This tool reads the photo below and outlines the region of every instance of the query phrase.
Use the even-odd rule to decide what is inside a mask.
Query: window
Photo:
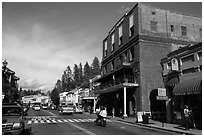
[[[111,64],[111,71],[115,70],[114,69],[114,61],[112,61]]]
[[[111,39],[111,51],[114,51],[114,44],[115,46],[114,42],[115,44],[114,39],[114,34],[112,34]]]
[[[198,71],[198,68],[190,68],[188,69],[182,70],[182,74],[184,74],[193,73]]]
[[[181,26],[181,35],[183,36],[187,36],[187,28],[185,26]]]
[[[119,28],[119,45],[123,44],[122,43],[122,24]]]
[[[134,47],[130,49],[130,61],[134,60]]]
[[[202,38],[202,29],[200,27],[199,32],[200,38]]]
[[[197,57],[198,55],[198,60],[201,60],[202,58],[202,52],[198,52]]]
[[[105,41],[104,46],[104,57],[108,56],[107,55],[107,41]]]
[[[167,65],[167,69],[171,69],[172,64],[170,63],[172,62],[168,62]]]
[[[128,55],[126,51],[124,54],[124,63],[127,63],[128,61]]]
[[[134,25],[133,18],[133,14],[131,14],[129,18],[129,36],[130,38],[133,34],[134,36]]]
[[[188,56],[181,58],[181,66],[182,64],[182,63],[194,61],[194,55],[189,55],[191,56]]]
[[[121,56],[120,54],[119,59],[120,64],[122,64],[122,54]]]
[[[171,32],[174,32],[174,25],[170,25]]]
[[[151,21],[151,31],[157,31],[157,22],[153,21]]]
[[[107,74],[107,66],[105,64],[104,69],[104,74]]]

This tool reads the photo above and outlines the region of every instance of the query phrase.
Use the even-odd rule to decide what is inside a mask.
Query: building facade
[[[161,112],[161,102],[156,100],[155,99],[159,88],[164,87],[162,75],[162,70],[160,64],[161,59],[165,57],[170,52],[175,50],[179,47],[183,47],[189,44],[195,44],[202,40],[202,19],[200,18],[171,11],[161,9],[150,6],[143,3],[137,3],[134,7],[117,22],[109,32],[107,36],[103,41],[102,71],[102,77],[96,81],[101,83],[98,89],[94,90],[96,94],[100,94],[98,103],[107,107],[108,116],[114,112],[115,116],[128,116],[135,115],[136,112],[143,111],[151,112],[152,114]]]
[[[200,43],[193,45],[189,45],[185,47],[179,49],[168,54],[167,57],[161,60],[161,64],[163,71],[163,76],[165,87],[167,90],[169,101],[167,101],[167,111],[169,115],[168,115],[167,119],[169,122],[176,123],[181,123],[185,124],[183,117],[183,110],[185,105],[188,105],[191,110],[193,115],[191,115],[192,121],[194,121],[196,127],[201,129],[202,127],[202,43]]]

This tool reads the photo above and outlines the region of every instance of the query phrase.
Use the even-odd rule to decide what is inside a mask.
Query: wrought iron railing
[[[110,87],[119,85],[123,83],[137,83],[137,82],[134,76],[130,75],[124,75],[120,77],[116,77],[116,78],[103,83],[100,83],[102,84],[98,87],[96,88],[99,89],[104,89]]]

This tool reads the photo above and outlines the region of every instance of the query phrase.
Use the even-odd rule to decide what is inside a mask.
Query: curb
[[[117,119],[117,121],[120,121],[132,124],[136,124],[137,125],[146,127],[151,128],[163,130],[167,131],[172,132],[183,134],[190,135],[196,135],[194,134],[180,131],[177,131],[173,130],[160,127],[150,126],[152,125],[147,125],[140,123],[136,123],[123,120]]]

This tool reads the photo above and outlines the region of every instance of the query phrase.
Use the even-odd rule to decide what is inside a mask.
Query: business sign
[[[158,96],[166,96],[166,88],[158,88]]]
[[[137,122],[142,122],[144,120],[142,118],[143,112],[137,112]]]
[[[174,70],[178,71],[179,70],[178,65],[178,60],[175,58],[174,58],[171,60],[172,70]]]
[[[168,100],[168,97],[166,96],[157,96],[157,100]]]

